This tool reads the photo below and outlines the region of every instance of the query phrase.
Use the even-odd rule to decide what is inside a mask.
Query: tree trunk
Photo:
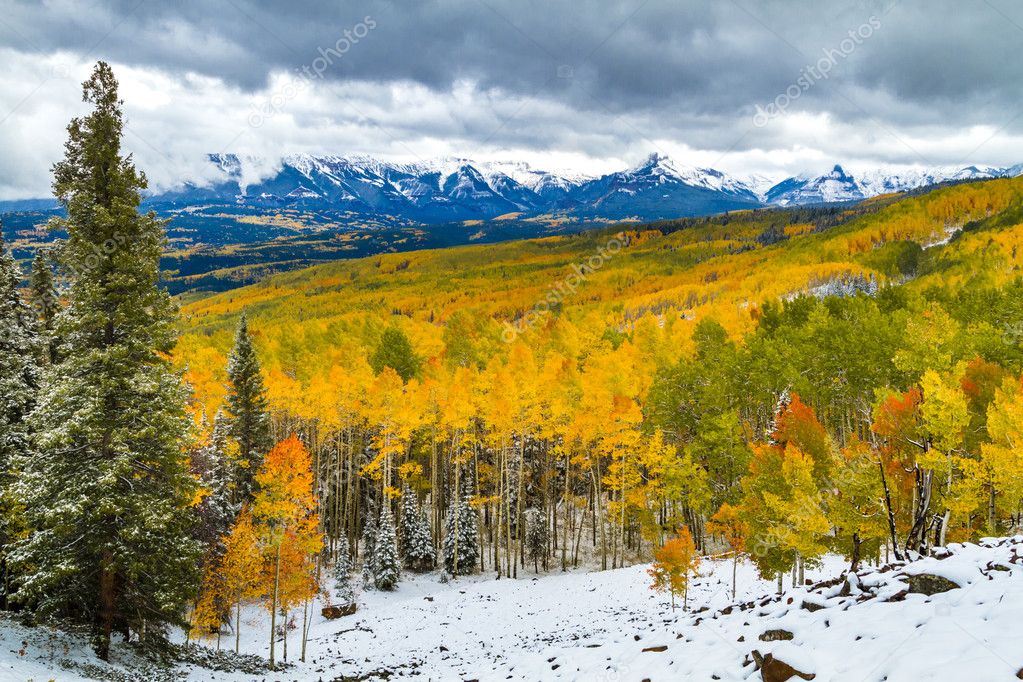
[[[737,551],[733,559],[733,569],[732,600],[734,601],[736,597],[737,570],[738,556]]]
[[[275,644],[276,614],[279,595],[280,563],[281,547],[278,543],[276,550],[274,584],[272,598],[270,637],[269,666],[273,670],[275,666]]]
[[[105,551],[103,555],[100,576],[100,596],[99,623],[100,629],[95,648],[97,656],[102,660],[108,661],[115,614],[115,604],[116,598],[115,591],[116,577],[113,567],[113,557],[109,551]]]
[[[881,480],[883,488],[888,523],[893,553],[897,561],[902,561],[902,556],[898,546],[897,533],[894,514],[891,503],[890,490],[885,475],[883,462],[879,458],[878,462]]]
[[[924,470],[917,467],[915,471],[916,482],[915,489],[914,522],[906,542],[906,549],[921,553],[926,552],[928,525],[927,521],[932,491],[933,470],[928,469]]]
[[[240,589],[237,595],[236,614],[236,627],[235,625],[236,635],[235,652],[236,654],[240,652],[240,627],[241,605],[242,595]]]
[[[565,461],[565,482],[563,498],[564,511],[563,532],[561,548],[561,560],[563,572],[567,570],[567,552],[568,540],[569,518],[569,493],[570,467],[571,463],[569,454],[566,450]]]

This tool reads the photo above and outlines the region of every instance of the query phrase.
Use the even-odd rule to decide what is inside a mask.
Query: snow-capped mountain
[[[653,219],[704,214],[761,205],[760,197],[749,184],[716,170],[683,166],[655,153],[637,167],[597,178],[553,173],[533,168],[524,163],[506,162],[477,163],[467,159],[449,158],[411,163],[390,163],[363,156],[317,156],[303,154],[284,157],[273,173],[254,183],[244,183],[246,160],[230,155],[210,155],[216,179],[212,182],[186,184],[183,188],[151,197],[150,202],[180,205],[195,201],[227,201],[256,206],[296,205],[315,208],[333,208],[427,222],[488,218],[510,213],[536,214],[558,210],[584,216]]]
[[[835,165],[831,172],[818,176],[802,175],[785,179],[767,190],[763,198],[770,204],[782,206],[856,201],[888,193],[903,192],[944,182],[992,179],[1000,177],[1013,177],[1023,174],[1023,163],[1012,167],[1000,168],[987,166],[941,167],[930,169],[910,169],[896,171],[877,169],[853,175],[839,165]]]
[[[1023,164],[1007,168],[978,167],[895,170],[877,169],[855,175],[837,164],[828,174],[795,176],[776,182],[759,175],[739,177],[713,169],[683,165],[656,153],[635,167],[595,177],[547,172],[520,162],[478,162],[458,157],[408,163],[391,163],[365,156],[316,156],[302,153],[285,157],[276,165],[219,153],[209,157],[211,168],[206,182],[196,182],[150,197],[150,203],[177,206],[199,203],[220,202],[262,207],[289,206],[336,210],[428,223],[492,218],[511,213],[530,215],[558,212],[582,218],[650,220],[709,214],[768,205],[789,206],[855,201],[883,194],[910,190],[943,182],[1023,175]]]

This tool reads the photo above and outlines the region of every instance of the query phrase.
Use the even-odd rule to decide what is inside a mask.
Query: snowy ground
[[[435,575],[409,577],[395,593],[365,592],[359,613],[333,622],[315,618],[306,661],[277,674],[227,673],[183,665],[171,675],[197,681],[377,679],[371,673],[389,671],[394,677],[427,680],[761,680],[750,658],[752,650],[769,653],[822,682],[833,681],[1014,680],[1023,663],[1018,634],[1023,612],[1023,536],[977,545],[954,546],[950,558],[921,560],[901,569],[864,568],[854,580],[794,589],[774,596],[774,583],[759,580],[751,567],[739,565],[739,597],[731,608],[731,562],[706,561],[689,593],[689,612],[672,612],[666,595],[651,593],[645,565],[612,571],[497,580],[483,576],[442,585]],[[25,629],[0,621],[0,680],[81,680],[104,670],[83,645],[48,644],[45,631]],[[265,656],[268,641],[265,614],[255,608],[243,614],[242,649]],[[906,573],[943,575],[962,587],[931,596],[911,593]],[[845,564],[830,558],[821,569],[806,573],[813,583],[841,576]],[[792,641],[762,641],[759,637],[770,629],[791,632]],[[295,660],[301,643],[298,629],[289,638],[289,658]],[[69,672],[54,661],[71,660],[80,667]],[[121,658],[121,672],[137,662]],[[223,646],[233,646],[233,636],[224,636]],[[155,679],[150,670],[137,679]],[[99,667],[83,672],[85,662]]]

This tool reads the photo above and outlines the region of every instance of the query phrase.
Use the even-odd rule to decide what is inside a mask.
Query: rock
[[[353,603],[345,606],[338,606],[334,605],[330,606],[326,606],[321,609],[321,615],[328,620],[333,620],[341,617],[353,615],[357,609],[357,604]]]
[[[767,642],[774,641],[787,641],[792,640],[794,636],[792,632],[782,629],[772,629],[766,631],[759,636],[759,640]]]
[[[804,600],[801,605],[801,608],[808,611],[813,612],[823,609],[826,606],[810,601]]]
[[[930,574],[906,575],[906,581],[909,585],[909,593],[914,594],[922,594],[927,596],[942,593],[962,587],[954,582],[946,578]]]
[[[763,682],[786,682],[794,677],[797,677],[804,680],[812,680],[816,677],[815,673],[805,673],[797,670],[788,664],[778,659],[775,659],[771,653],[762,656],[759,651],[754,650],[752,654],[758,670],[760,670]]]
[[[663,652],[667,650],[667,645],[660,645],[658,646],[654,646],[643,648],[641,652]]]

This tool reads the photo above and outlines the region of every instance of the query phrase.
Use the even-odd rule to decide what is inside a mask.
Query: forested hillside
[[[239,316],[244,312],[267,377],[268,407],[276,439],[296,431],[311,448],[324,528],[332,548],[342,535],[355,547],[380,508],[426,505],[433,543],[452,560],[445,510],[460,509],[480,528],[459,561],[514,574],[534,557],[545,565],[571,565],[592,546],[604,568],[649,559],[652,550],[685,526],[704,550],[713,536],[748,550],[766,577],[782,576],[834,549],[853,561],[914,552],[1010,527],[1020,513],[1019,444],[1023,434],[1023,283],[1019,281],[1023,179],[948,187],[912,198],[883,197],[853,209],[752,212],[568,237],[374,257],[291,273],[184,307],[176,360],[194,389],[197,406],[211,417],[224,398],[227,360]]]
[[[0,374],[0,605],[23,621],[0,628],[41,661],[38,626],[83,627],[99,660],[116,662],[125,652],[197,665],[263,676],[267,664],[186,646],[231,635],[235,653],[268,635],[269,668],[288,658],[289,639],[324,656],[331,646],[309,636],[320,618],[342,618],[376,602],[387,621],[387,599],[367,598],[366,590],[401,594],[412,573],[438,572],[442,584],[476,573],[501,577],[648,563],[652,587],[687,609],[691,579],[706,607],[716,596],[699,566],[731,564],[731,596],[736,600],[740,560],[749,558],[758,572],[743,579],[748,594],[764,580],[804,587],[805,572],[845,558],[856,585],[889,558],[902,570],[881,593],[891,602],[916,570],[900,562],[954,554],[953,543],[1018,529],[1023,498],[1023,254],[1023,178],[957,185],[914,196],[881,196],[854,206],[751,211],[524,241],[377,256],[282,274],[255,285],[178,307],[160,283],[159,262],[167,241],[164,220],[139,210],[147,179],[119,147],[124,121],[113,70],[101,61],[82,88],[90,113],[72,120],[53,186],[65,216],[55,226],[67,237],[35,258],[29,275],[0,242]],[[974,571],[985,560],[968,549],[958,562]],[[806,594],[845,598],[822,582]],[[59,665],[95,674],[82,656]],[[986,549],[1016,557],[1015,545],[995,542]]]

